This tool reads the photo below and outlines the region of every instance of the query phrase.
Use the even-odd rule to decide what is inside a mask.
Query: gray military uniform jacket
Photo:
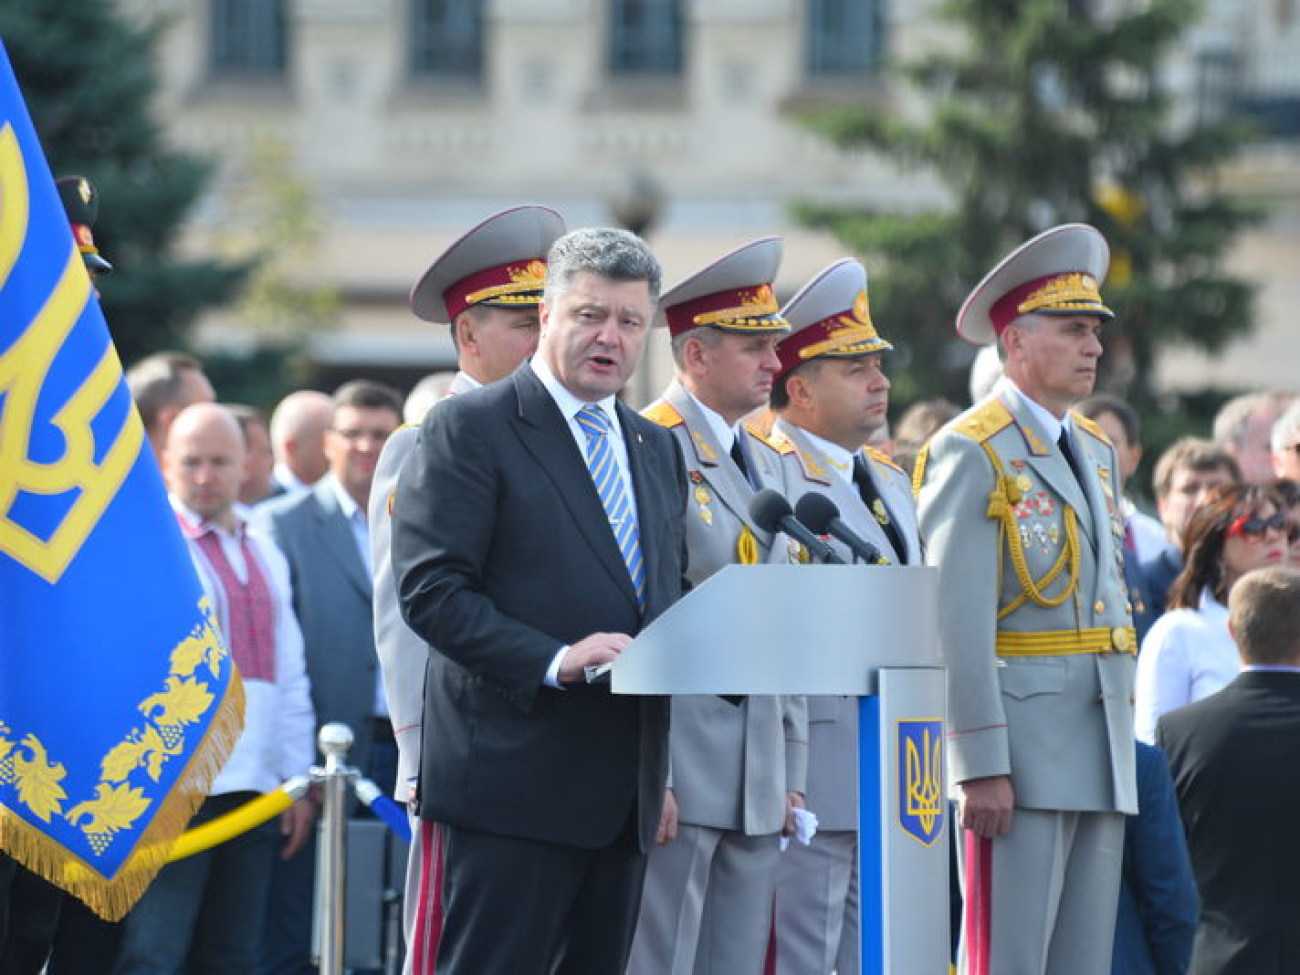
[[[787,791],[805,792],[807,729],[803,696],[749,696],[737,704],[713,695],[674,696],[671,707],[671,783],[682,823],[759,835],[778,832],[784,824]],[[762,531],[750,518],[749,505],[755,491],[716,438],[704,414],[679,381],[673,381],[662,398],[644,411],[644,415],[670,430],[682,449],[689,477],[686,531],[690,583],[698,584],[727,564],[742,562],[786,562],[791,554],[788,539]],[[783,475],[779,454],[763,439],[746,431],[743,447],[751,472],[761,487],[783,491]]]
[[[392,503],[401,468],[415,447],[420,427],[418,423],[409,423],[396,430],[384,445],[373,478],[368,511],[373,572],[374,639],[391,720],[398,749],[398,766],[394,794],[398,801],[408,801],[420,770],[421,740],[425,670],[431,655],[427,644],[407,626],[400,612],[392,569]],[[448,396],[463,393],[479,385],[462,372],[458,372],[449,389]]]
[[[1078,414],[1071,414],[1072,450],[1080,469],[1081,481],[1014,385],[1004,380],[993,394],[938,432],[918,462],[919,512],[928,563],[940,569],[940,644],[948,670],[950,780],[955,783],[986,776],[1010,775],[1018,807],[1046,810],[1137,812],[1132,701],[1135,645],[1123,571],[1123,520],[1118,504],[1121,489],[1114,450],[1098,427]]]
[[[903,539],[907,552],[896,551],[878,518],[866,506],[854,485],[832,469],[832,464],[802,429],[779,418],[773,426],[773,438],[779,446],[784,439],[795,449],[785,456],[789,497],[794,502],[811,490],[826,495],[837,505],[842,520],[858,535],[876,547],[894,565],[920,563],[920,542],[908,477],[882,454],[871,450],[862,452],[877,492]],[[808,697],[809,740],[808,807],[817,814],[820,830],[855,830],[858,824],[857,767],[858,734],[857,699],[845,696],[819,695]],[[829,542],[848,563],[853,555],[838,540]]]

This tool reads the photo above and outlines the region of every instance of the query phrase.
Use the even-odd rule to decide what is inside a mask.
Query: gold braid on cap
[[[464,301],[468,306],[491,300],[509,302],[513,299],[522,302],[535,303],[529,294],[542,290],[544,286],[547,269],[546,262],[539,260],[533,260],[521,268],[510,270],[510,282],[478,290],[465,296]]]
[[[1073,272],[1055,276],[1027,296],[1017,307],[1018,314],[1022,315],[1046,309],[1051,311],[1092,310],[1103,303],[1095,280],[1092,275],[1080,272]]]

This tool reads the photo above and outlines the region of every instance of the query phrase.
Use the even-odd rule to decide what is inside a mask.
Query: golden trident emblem
[[[53,288],[32,321],[19,324],[18,336],[0,358],[0,396],[5,403],[0,415],[0,550],[52,584],[59,579],[107,509],[137,459],[145,435],[137,412],[131,407],[114,433],[91,427],[122,382],[121,365],[110,343],[61,406],[40,403],[48,375],[90,298],[90,280],[74,245]],[[28,231],[30,196],[23,158],[14,130],[7,122],[0,130],[0,288],[5,284],[19,259]],[[55,527],[39,533],[11,517],[16,503],[22,494],[70,499]],[[63,452],[56,460],[33,459],[29,451],[34,431],[43,425],[55,429],[62,436]],[[109,442],[96,442],[107,433]]]
[[[917,837],[928,844],[936,835],[936,823],[942,814],[941,799],[941,737],[937,734],[932,734],[928,721],[922,730],[919,742],[915,736],[909,735],[905,743],[905,813],[919,823],[923,836]]]

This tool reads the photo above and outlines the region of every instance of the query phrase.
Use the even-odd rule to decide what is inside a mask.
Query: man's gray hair
[[[1257,414],[1271,414],[1275,417],[1291,402],[1292,394],[1274,391],[1245,394],[1232,398],[1222,406],[1214,418],[1212,435],[1215,442],[1223,445],[1243,443],[1249,421]]]
[[[672,337],[670,347],[675,364],[680,368],[684,366],[684,348],[688,341],[695,339],[701,342],[710,349],[716,348],[720,344],[725,333],[721,330],[706,325],[696,327]]]
[[[545,299],[549,306],[554,306],[560,294],[569,289],[574,276],[581,272],[590,272],[615,281],[644,281],[648,284],[652,305],[658,304],[662,275],[661,266],[645,241],[628,231],[616,228],[579,228],[559,237],[550,248],[545,288]]]
[[[1296,399],[1286,410],[1273,425],[1270,438],[1272,452],[1281,453],[1296,444],[1300,442],[1300,399]]]

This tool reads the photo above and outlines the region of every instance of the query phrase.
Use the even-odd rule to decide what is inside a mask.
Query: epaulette
[[[879,450],[868,445],[864,447],[865,453],[873,460],[906,476],[906,474],[903,470],[890,456]]]
[[[983,443],[1014,422],[1011,413],[1001,401],[995,397],[953,421],[949,429],[973,440],[978,443]]]
[[[795,449],[793,444],[783,435],[778,432],[774,431],[764,435],[760,428],[753,424],[745,424],[744,428],[749,435],[769,448],[781,455],[787,455],[793,453]]]
[[[1071,410],[1070,414],[1075,424],[1092,435],[1095,438],[1109,446],[1113,445],[1106,433],[1096,422],[1076,411]]]
[[[645,408],[642,412],[642,416],[663,427],[670,429],[683,425],[684,421],[678,410],[665,400],[660,400]]]
[[[761,413],[756,414],[743,424],[747,430],[760,439],[771,439],[776,417],[774,411],[765,408]]]

